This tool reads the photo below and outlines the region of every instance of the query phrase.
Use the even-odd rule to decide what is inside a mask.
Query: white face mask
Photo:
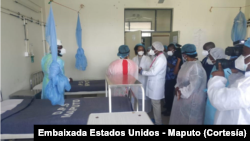
[[[153,56],[154,55],[155,55],[154,51],[151,49],[148,54]]]
[[[61,56],[62,55],[66,53],[66,49],[64,48],[63,47],[60,51]]]
[[[246,71],[247,68],[250,63],[250,62],[247,64],[245,64],[245,59],[249,57],[250,57],[250,55],[249,55],[245,57],[242,55],[240,57],[235,60],[235,67],[240,70],[242,71]]]
[[[144,51],[139,51],[138,54],[140,56],[142,56],[144,53]]]
[[[210,58],[208,58],[207,61],[208,64],[210,65],[214,65]]]
[[[204,50],[203,49],[202,54],[203,56],[207,56],[209,54],[208,51]]]
[[[173,52],[172,51],[168,51],[167,53],[169,56],[173,56]]]

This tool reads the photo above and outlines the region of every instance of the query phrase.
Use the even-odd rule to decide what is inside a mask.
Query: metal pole
[[[112,109],[111,96],[111,90],[109,86],[109,113],[112,113]]]
[[[142,99],[143,97],[142,102],[142,110],[144,113],[145,109],[145,93],[143,87],[141,85],[142,95]]]

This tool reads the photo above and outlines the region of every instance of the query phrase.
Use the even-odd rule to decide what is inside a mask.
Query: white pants
[[[153,107],[153,111],[155,122],[155,124],[160,125],[162,125],[161,110],[161,100],[155,100],[151,99],[151,102]]]

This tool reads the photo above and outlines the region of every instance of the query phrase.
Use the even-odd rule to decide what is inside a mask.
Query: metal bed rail
[[[32,91],[36,91],[34,92],[38,93],[42,90],[33,90],[34,87],[39,84],[43,82],[43,79],[44,75],[43,71],[39,71],[39,72],[32,74],[30,78],[30,90]]]

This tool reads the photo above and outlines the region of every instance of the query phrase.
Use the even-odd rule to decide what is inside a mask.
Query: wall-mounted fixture
[[[17,0],[13,0],[14,2],[27,8],[37,13],[41,13],[41,11],[37,9],[32,7],[26,3],[22,2],[24,1]]]
[[[163,3],[165,1],[163,0],[159,0],[158,3]]]

